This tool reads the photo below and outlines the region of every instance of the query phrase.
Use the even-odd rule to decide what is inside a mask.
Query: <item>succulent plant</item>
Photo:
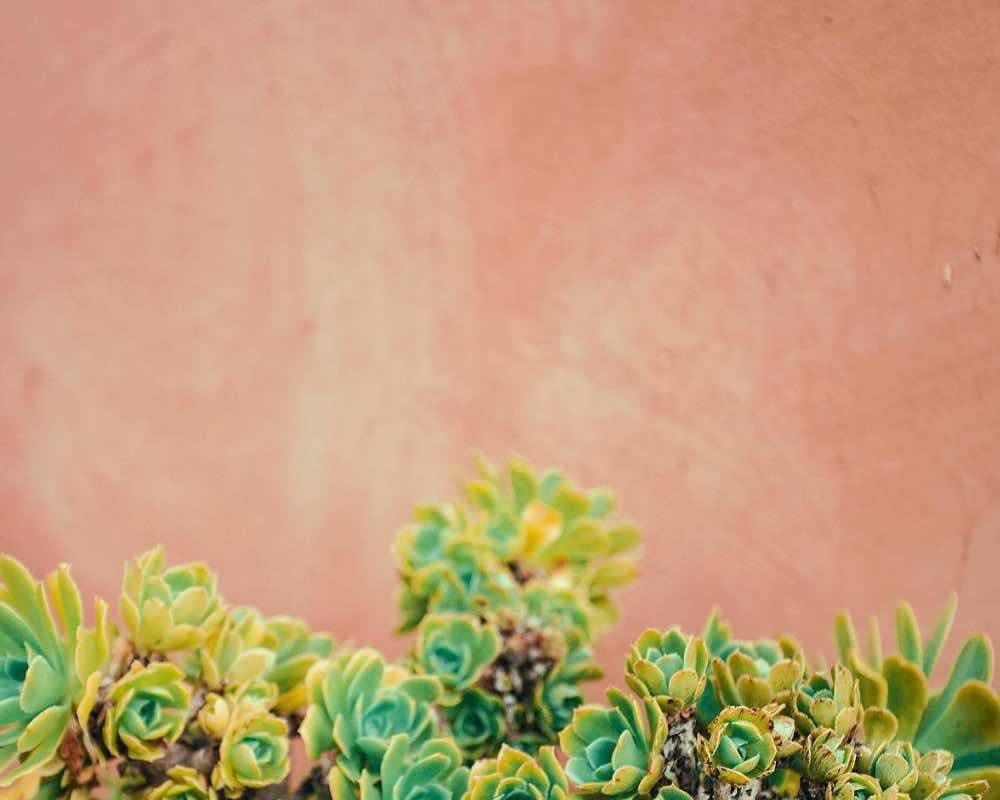
[[[418,631],[418,641],[415,655],[416,665],[422,672],[437,677],[445,688],[453,692],[462,690],[475,683],[484,669],[498,653],[499,643],[495,630],[481,623],[472,616],[453,614],[435,614],[425,618]]]
[[[816,728],[808,736],[795,756],[798,769],[803,777],[813,782],[833,782],[852,770],[856,757],[852,742],[847,736],[828,728]]]
[[[795,720],[798,730],[807,735],[818,728],[829,728],[841,735],[847,736],[861,724],[863,712],[858,684],[850,670],[841,664],[834,664],[830,675],[815,673],[799,686],[794,702],[789,704],[789,711]]]
[[[363,649],[330,662],[320,663],[311,670],[307,680],[309,703],[301,732],[309,756],[314,759],[326,752],[335,750],[341,755],[337,763],[355,782],[363,769],[377,769],[390,740],[397,734],[405,734],[412,746],[419,746],[434,735],[436,726],[430,705],[440,699],[441,687],[434,677],[391,674],[388,680],[386,666],[380,655],[371,649]]]
[[[471,770],[467,800],[567,800],[569,793],[568,781],[552,747],[542,747],[536,758],[503,744],[496,758],[478,762]]]
[[[506,722],[502,703],[497,696],[478,689],[472,689],[463,693],[460,700],[456,705],[444,708],[449,731],[465,755],[466,760],[474,760],[500,746],[506,736]]]
[[[662,749],[667,733],[667,726],[660,707],[650,698],[644,698],[641,705],[613,688],[607,693],[611,707],[584,706],[575,710],[571,724],[560,733],[560,745],[568,757],[566,775],[576,788],[576,794],[582,797],[612,797],[624,800],[649,793],[663,775],[664,761]]]
[[[625,656],[624,680],[631,694],[609,688],[606,706],[584,705],[582,684],[601,675],[593,657],[595,638],[615,618],[614,590],[633,578],[637,530],[607,522],[613,503],[607,492],[581,490],[556,470],[539,473],[515,460],[502,472],[485,463],[457,505],[425,506],[396,539],[404,629],[416,629],[414,648],[396,665],[370,649],[334,651],[333,640],[295,617],[265,617],[253,608],[225,606],[212,573],[202,563],[168,567],[158,547],[126,565],[120,607],[125,624],[120,633],[107,621],[107,607],[98,600],[95,628],[84,629],[80,597],[63,566],[41,586],[14,560],[0,556],[0,800],[220,800],[317,800],[330,794],[336,800],[568,800],[570,792],[589,800],[1000,800],[1000,702],[992,686],[992,647],[986,636],[974,636],[963,645],[942,688],[934,691],[929,682],[955,613],[952,600],[925,642],[911,609],[902,603],[896,612],[896,652],[883,657],[877,625],[863,655],[849,617],[841,615],[834,624],[839,658],[830,671],[809,661],[792,638],[743,640],[714,611],[699,637],[673,628],[643,631]],[[297,786],[289,785],[291,742],[300,735],[313,766]],[[565,772],[551,744],[558,740],[566,757]]]
[[[800,645],[788,636],[776,640],[762,639],[753,642],[736,639],[732,636],[730,626],[722,618],[718,609],[714,609],[706,623],[701,637],[711,657],[707,688],[702,694],[697,707],[699,719],[705,726],[725,707],[731,705],[745,705],[759,709],[773,702],[789,704],[804,673],[805,662]]]
[[[404,631],[414,628],[429,612],[478,613],[483,609],[507,607],[517,599],[518,587],[506,568],[501,566],[485,548],[484,543],[471,536],[464,536],[450,541],[444,548],[442,558],[405,577],[399,605],[405,616],[400,629]]]
[[[89,684],[93,692],[109,653],[106,607],[100,600],[96,604],[96,624],[93,630],[84,630],[81,599],[66,566],[62,566],[48,579],[48,590],[62,627],[61,632],[51,614],[45,588],[15,559],[0,555],[0,786],[9,785],[43,768],[55,756],[73,715],[73,704],[81,699]]]
[[[328,777],[328,790],[333,800],[459,800],[467,794],[470,770],[462,765],[462,753],[451,739],[432,739],[416,747],[406,734],[397,734],[388,739],[386,751],[377,770],[363,770],[356,781],[339,763],[330,770]]]
[[[187,669],[189,676],[199,678],[209,689],[218,690],[228,686],[239,686],[260,678],[274,666],[275,653],[266,647],[260,646],[259,632],[255,627],[255,620],[249,614],[238,619],[228,614],[223,620],[220,627],[189,659]]]
[[[275,616],[264,621],[265,632],[259,643],[274,652],[274,661],[262,677],[276,686],[278,695],[275,705],[278,712],[285,713],[297,712],[305,707],[307,701],[306,678],[311,667],[321,660],[331,656],[335,644],[329,634],[312,632],[303,620],[287,616]]]
[[[139,653],[190,650],[201,645],[223,622],[225,610],[217,590],[217,578],[205,564],[195,563],[164,568],[165,553],[162,547],[156,547],[126,565],[120,600],[120,611],[130,633],[131,642]]]
[[[232,797],[238,797],[248,789],[258,789],[282,782],[289,773],[289,743],[287,723],[282,719],[261,708],[251,706],[239,708],[231,717],[219,745],[219,760],[212,773],[212,785]]]
[[[877,624],[873,622],[867,656],[862,655],[850,616],[842,612],[835,621],[835,636],[840,660],[849,666],[858,680],[867,729],[877,720],[884,736],[891,725],[885,718],[887,712],[897,723],[891,736],[912,743],[921,752],[941,749],[950,751],[954,757],[952,780],[957,784],[985,779],[990,783],[989,800],[1000,799],[1000,697],[991,686],[993,663],[992,644],[984,635],[970,637],[961,648],[944,687],[936,693],[931,693],[928,682],[951,627],[956,607],[956,598],[951,596],[928,640],[924,642],[910,605],[901,602],[896,611],[896,638],[898,653],[883,659]],[[875,717],[868,717],[872,709],[879,709]]]
[[[708,729],[708,739],[699,739],[699,750],[705,768],[729,784],[742,785],[752,780],[766,777],[774,770],[778,751],[777,744],[773,735],[773,718],[766,711],[742,706],[731,706],[726,708],[713,720]]]
[[[134,661],[129,672],[111,686],[107,694],[108,708],[102,729],[104,745],[113,756],[127,755],[131,759],[141,761],[154,761],[163,755],[167,746],[175,742],[183,733],[191,701],[191,692],[181,669],[173,664],[162,662],[146,666]]]
[[[858,771],[872,776],[878,781],[883,791],[895,788],[900,793],[909,793],[915,786],[919,777],[918,754],[910,742],[898,740],[884,743],[874,748],[862,748],[858,760]]]
[[[216,793],[203,776],[194,769],[186,767],[175,767],[167,771],[167,779],[149,792],[147,800],[216,800]]]
[[[662,633],[652,629],[642,633],[625,659],[625,679],[630,688],[640,696],[652,696],[668,716],[697,703],[706,687],[706,675],[709,663],[708,651],[701,639],[685,635],[676,627]]]

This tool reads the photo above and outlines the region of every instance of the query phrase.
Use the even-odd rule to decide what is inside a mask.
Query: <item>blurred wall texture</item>
[[[617,486],[623,512],[648,531],[642,582],[626,594],[627,618],[601,650],[605,665],[617,671],[621,647],[646,625],[698,625],[717,602],[746,637],[788,629],[829,656],[834,609],[889,616],[895,597],[908,596],[926,619],[954,587],[962,598],[956,630],[1000,633],[1000,4],[984,2],[453,2],[48,2],[4,9],[0,203],[0,546],[41,571],[68,559],[86,590],[116,594],[123,559],[161,541],[173,560],[206,559],[219,569],[227,598],[305,616],[318,627],[398,653],[389,542],[418,500],[452,495],[475,450],[561,465],[585,483]]]

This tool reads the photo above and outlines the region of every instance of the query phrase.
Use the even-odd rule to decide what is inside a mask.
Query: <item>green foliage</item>
[[[609,796],[626,800],[635,797],[648,796],[663,774],[664,762],[662,750],[668,728],[659,706],[649,697],[640,702],[629,698],[614,688],[607,693],[611,707],[584,706],[575,711],[571,724],[560,733],[560,744],[567,757],[566,774],[576,787],[577,794],[583,797]]]
[[[436,678],[401,674],[398,670],[389,670],[379,654],[368,648],[342,655],[333,661],[319,663],[309,674],[307,682],[308,706],[301,732],[309,757],[315,759],[331,751],[337,753],[340,769],[354,781],[358,781],[363,770],[376,770],[390,741],[396,734],[406,734],[410,746],[419,746],[435,734],[435,725],[431,704],[441,698],[441,687]]]
[[[774,770],[778,749],[773,733],[773,717],[765,711],[742,706],[731,706],[724,709],[709,725],[708,738],[699,740],[701,759],[706,768],[728,783],[742,785],[753,779],[767,776]]]
[[[637,530],[608,520],[613,504],[608,492],[582,490],[555,469],[539,473],[516,460],[501,472],[484,462],[455,505],[423,506],[396,540],[403,630],[415,632],[404,659],[391,664],[371,648],[335,650],[333,640],[292,616],[265,617],[251,607],[228,607],[205,564],[169,565],[159,547],[126,564],[120,600],[121,630],[109,622],[106,603],[97,599],[94,628],[84,628],[81,597],[63,566],[42,585],[11,557],[0,557],[0,800],[220,800],[567,800],[571,797],[612,800],[1000,800],[1000,700],[992,687],[993,651],[985,635],[965,641],[940,686],[931,682],[956,611],[952,597],[926,639],[910,606],[901,603],[895,614],[895,647],[885,653],[874,622],[863,650],[847,613],[834,620],[838,662],[819,669],[790,637],[739,639],[716,610],[696,637],[676,627],[643,631],[624,655],[624,691],[610,688],[605,706],[584,703],[583,684],[601,675],[592,655],[596,640],[616,617],[615,591],[634,577]],[[311,765],[296,788],[290,783],[292,742],[300,736]]]
[[[569,789],[566,777],[552,747],[541,747],[537,759],[503,744],[496,758],[480,761],[472,768],[467,800],[547,800],[567,800]]]
[[[130,633],[131,642],[139,653],[191,650],[201,645],[221,624],[226,613],[216,588],[217,578],[204,564],[196,563],[164,568],[165,555],[162,547],[157,547],[126,565],[120,600],[120,612]]]
[[[239,707],[233,714],[226,728],[219,746],[219,759],[212,773],[212,784],[231,797],[238,797],[248,789],[258,789],[283,781],[290,771],[288,730],[286,721],[258,707]]]
[[[134,661],[129,672],[110,687],[107,693],[108,706],[103,727],[103,743],[112,756],[127,755],[131,760],[154,761],[164,754],[166,746],[177,741],[183,732],[188,715],[191,698],[190,688],[183,680],[183,673],[177,666],[167,663],[156,663],[146,666]]]
[[[614,502],[606,490],[582,491],[556,469],[538,473],[522,461],[512,460],[503,472],[481,461],[478,477],[463,484],[463,499],[455,504],[421,506],[412,523],[399,532],[394,550],[401,577],[400,602],[402,631],[417,629],[417,644],[413,657],[414,668],[439,677],[447,690],[444,703],[483,708],[481,697],[466,703],[465,693],[484,692],[493,696],[504,716],[489,728],[502,727],[508,742],[528,751],[553,741],[582,699],[581,683],[601,675],[590,654],[594,637],[616,619],[613,592],[636,576],[631,553],[640,536],[631,526],[607,522]],[[490,736],[485,750],[479,737],[459,736],[467,744],[466,761],[497,753],[501,740]],[[492,631],[496,636],[480,633],[481,650],[471,650],[471,631]],[[447,723],[473,719],[448,712],[443,715]]]
[[[684,635],[677,627],[663,633],[653,630],[646,630],[639,638],[625,659],[625,679],[630,688],[639,695],[653,697],[665,712],[672,713],[683,707],[697,703],[705,689],[709,659],[707,648],[701,639]]]
[[[495,630],[466,615],[446,614],[436,614],[426,618],[420,627],[415,657],[415,665],[420,671],[438,678],[443,686],[450,692],[458,692],[471,686],[478,680],[483,670],[497,655],[499,647],[498,635]]]
[[[462,752],[451,739],[432,739],[418,746],[405,734],[395,734],[388,740],[384,756],[376,770],[363,770],[356,781],[338,764],[329,771],[327,787],[333,800],[460,800],[466,793],[469,781],[469,769],[462,765]]]
[[[60,630],[52,617],[45,588],[15,559],[3,555],[0,559],[0,771],[4,783],[12,783],[35,770],[43,769],[54,758],[72,717],[74,703],[81,699],[88,681],[94,683],[107,660],[109,648],[105,605],[100,600],[96,605],[97,624],[93,630],[84,630],[81,599],[67,567],[61,566],[48,580],[49,593],[62,626]]]

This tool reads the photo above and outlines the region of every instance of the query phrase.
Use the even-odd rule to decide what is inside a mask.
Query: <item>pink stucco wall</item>
[[[418,499],[448,495],[475,449],[561,464],[584,481],[618,486],[624,510],[649,533],[642,584],[627,594],[627,618],[602,655],[617,670],[619,649],[645,625],[698,624],[717,601],[748,637],[786,628],[830,654],[829,618],[840,605],[887,616],[900,594],[931,614],[954,587],[963,599],[957,630],[1000,632],[1000,6],[994,3],[550,2],[115,2],[8,4],[1,29],[0,221],[0,545],[40,570],[69,559],[85,589],[115,591],[123,558],[162,540],[173,558],[211,560],[232,600],[299,613],[341,635],[397,651],[389,541]]]

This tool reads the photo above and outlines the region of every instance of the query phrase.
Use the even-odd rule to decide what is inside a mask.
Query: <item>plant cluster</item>
[[[804,800],[975,800],[1000,787],[1000,700],[990,685],[993,653],[985,636],[972,637],[963,646],[942,689],[932,693],[927,683],[952,622],[956,603],[951,600],[926,644],[908,604],[898,606],[896,625],[898,652],[882,659],[879,631],[874,627],[869,652],[862,656],[849,616],[841,614],[834,624],[839,658],[832,668],[810,668],[799,645],[791,639],[744,641],[733,639],[729,627],[713,612],[700,638],[677,629],[644,631],[626,656],[624,678],[631,695],[613,688],[608,691],[608,706],[582,706],[559,737],[567,758],[566,773],[578,797],[672,800],[739,800],[797,798]]]
[[[0,798],[90,798],[99,788],[115,797],[190,800],[245,797],[286,797],[290,742],[305,712],[307,672],[334,651],[331,637],[312,633],[303,621],[288,617],[265,618],[253,609],[228,606],[218,592],[216,578],[204,564],[166,565],[163,549],[158,547],[126,565],[119,602],[122,628],[110,623],[106,601],[95,601],[93,627],[85,627],[82,599],[65,565],[58,568],[43,585],[12,557],[0,558]]]
[[[513,460],[502,472],[482,461],[479,477],[464,484],[465,503],[424,506],[417,510],[414,523],[401,530],[394,549],[401,578],[401,631],[416,630],[416,647],[408,664],[415,673],[437,677],[443,690],[437,701],[439,715],[469,761],[496,754],[504,742],[527,752],[552,743],[583,700],[580,684],[601,676],[590,649],[596,636],[618,618],[612,591],[630,582],[638,572],[630,555],[641,538],[636,527],[608,522],[615,502],[607,490],[581,490],[556,469],[539,474],[522,461]]]
[[[637,530],[607,522],[613,504],[607,491],[581,491],[556,470],[539,474],[516,460],[502,473],[485,464],[459,504],[423,507],[399,536],[395,550],[401,577],[402,630],[415,632],[412,652],[395,664],[369,648],[335,648],[332,638],[295,619],[226,604],[205,564],[168,565],[160,547],[126,564],[119,604],[120,626],[111,623],[107,603],[96,599],[91,626],[85,624],[82,601],[65,565],[40,583],[15,559],[0,555],[0,800],[115,798],[119,800],[568,800],[984,800],[1000,800],[1000,698],[991,686],[993,654],[986,636],[973,636],[961,647],[943,687],[932,691],[929,681],[954,617],[953,599],[925,642],[910,607],[901,603],[896,614],[896,652],[883,657],[877,626],[862,649],[846,613],[834,621],[838,660],[830,667],[809,662],[793,638],[739,640],[715,611],[698,637],[675,628],[642,632],[624,658],[624,686],[607,690],[607,705],[584,705],[580,683],[599,675],[590,652],[595,638],[617,615],[611,592],[633,578]],[[293,787],[289,774],[296,737],[311,762]]]

